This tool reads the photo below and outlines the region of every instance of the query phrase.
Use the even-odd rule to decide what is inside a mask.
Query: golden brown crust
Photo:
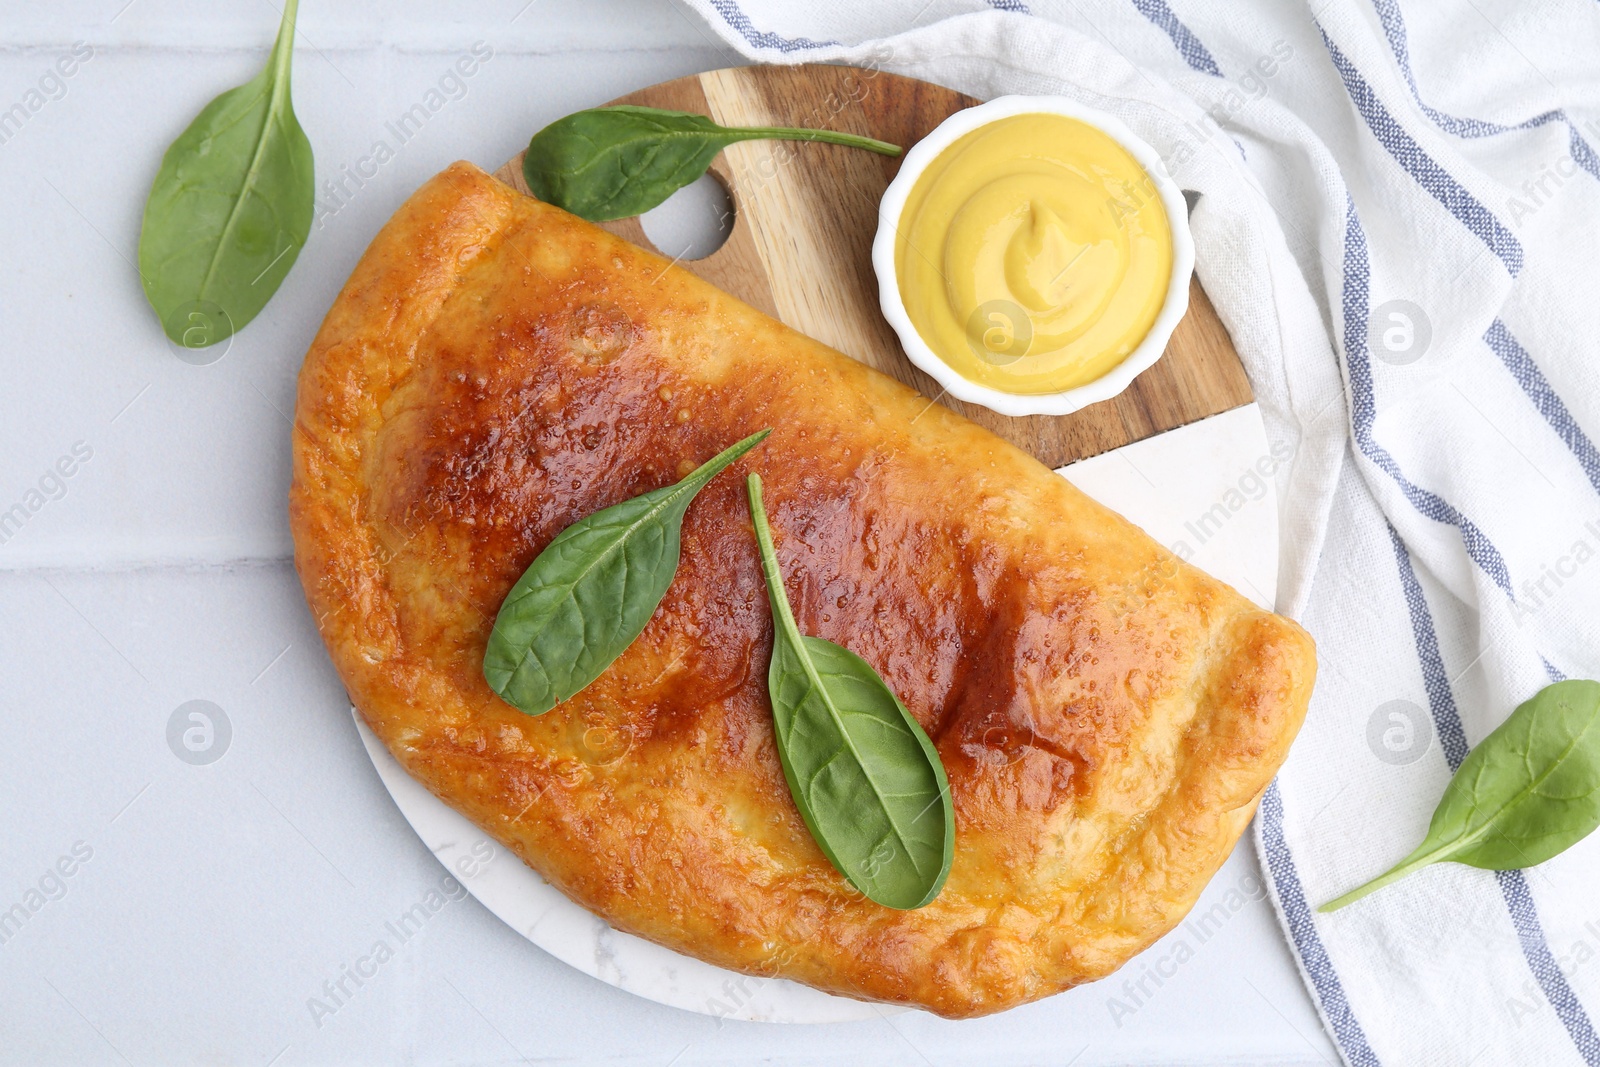
[[[1302,630],[1184,563],[1017,449],[874,371],[784,327],[665,261],[458,163],[419,189],[375,239],[318,333],[299,378],[291,513],[298,569],[322,634],[358,709],[407,770],[584,905],[618,927],[726,967],[793,978],[833,992],[968,1016],[1001,1010],[1107,974],[1180,921],[1238,837],[1303,718],[1315,671],[1312,643]],[[773,746],[765,681],[771,626],[741,481],[749,469],[762,472],[779,553],[801,628],[851,647],[883,674],[936,742],[951,780],[958,830],[954,867],[942,895],[920,911],[887,910],[854,893],[816,848],[792,803]],[[480,675],[484,643],[502,597],[546,542],[582,515],[674,480],[725,445],[767,425],[771,439],[702,492],[687,514],[679,575],[641,638],[589,690],[534,719],[498,701]]]

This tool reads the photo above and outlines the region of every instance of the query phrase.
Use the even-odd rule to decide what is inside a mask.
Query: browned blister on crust
[[[1240,835],[1304,716],[1316,665],[1309,636],[1187,564],[1014,447],[884,376],[770,319],[660,258],[458,163],[419,189],[375,239],[330,312],[300,372],[290,507],[299,574],[325,642],[358,709],[408,772],[608,923],[716,964],[960,1018],[998,1011],[1106,975],[1181,920]],[[954,864],[942,895],[919,911],[887,910],[850,889],[812,841],[790,797],[774,747],[765,677],[773,633],[742,478],[760,470],[789,592],[802,630],[847,646],[876,667],[935,741],[949,776],[958,826]],[[543,546],[579,517],[675,480],[723,447],[766,426],[772,437],[706,488],[687,513],[679,574],[641,638],[592,686],[542,717],[528,717],[498,700],[480,674],[485,643],[502,598]]]

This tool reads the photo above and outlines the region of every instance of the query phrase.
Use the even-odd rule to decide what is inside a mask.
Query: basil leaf
[[[490,687],[509,704],[530,715],[542,714],[591,684],[643,631],[670,585],[679,563],[682,520],[691,501],[716,474],[765,439],[771,430],[762,430],[727,448],[680,481],[594,513],[566,528],[539,554],[504,600],[489,637],[482,669]]]
[[[723,147],[742,140],[781,139],[816,141],[858,147],[888,155],[899,155],[900,147],[863,136],[833,131],[783,127],[724,127],[698,114],[628,105],[583,110],[552,123],[534,135],[524,156],[523,171],[528,187],[537,198],[595,222],[635,216],[664,202],[673,192],[702,176]]]
[[[1549,685],[1517,709],[1467,756],[1447,787],[1421,845],[1387,873],[1319,908],[1324,913],[1337,910],[1433,862],[1453,861],[1484,869],[1501,870],[1532,866],[1555,856],[1600,827],[1600,681],[1569,680]]]
[[[955,825],[949,785],[936,748],[894,693],[868,663],[839,644],[800,634],[787,598],[763,504],[760,477],[752,473],[747,487],[774,623],[774,640],[768,678],[778,752],[790,791],[811,834],[831,863],[851,884],[876,903],[901,910],[928,905],[942,889],[953,861]]]
[[[313,151],[292,110],[290,75],[297,0],[288,0],[267,66],[255,79],[212,100],[167,150],[145,206],[139,245],[139,268],[146,295],[171,339],[192,349],[222,341],[251,321],[264,307],[294,263],[311,227],[314,209]]]

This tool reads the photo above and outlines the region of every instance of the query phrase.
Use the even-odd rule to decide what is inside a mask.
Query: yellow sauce
[[[1001,119],[968,133],[937,156],[915,183],[901,218],[896,247],[896,268],[901,295],[911,321],[930,348],[965,378],[992,388],[1018,394],[1054,393],[1095,380],[1126,358],[1147,334],[1166,296],[1174,250],[1167,216],[1153,182],[1140,163],[1110,136],[1087,124],[1061,115],[1038,113]]]

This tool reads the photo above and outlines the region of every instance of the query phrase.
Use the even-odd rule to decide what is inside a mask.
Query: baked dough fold
[[[1316,666],[1309,636],[1187,564],[1016,448],[873,370],[787,328],[664,260],[458,163],[424,185],[379,233],[329,312],[299,375],[290,507],[297,569],[323,638],[358,710],[409,773],[612,926],[719,965],[960,1018],[1002,1010],[1108,974],[1183,918],[1242,832],[1305,714]],[[801,629],[847,646],[876,667],[935,741],[951,781],[958,831],[953,869],[941,896],[919,911],[895,911],[866,901],[829,866],[793,806],[774,747],[765,679],[772,627],[741,480],[749,469],[761,472],[781,563]],[[536,554],[565,526],[596,510],[672,481],[729,443],[770,425],[770,440],[713,482],[688,510],[679,575],[643,635],[592,687],[542,717],[528,717],[498,700],[480,674],[486,638],[502,598]]]

